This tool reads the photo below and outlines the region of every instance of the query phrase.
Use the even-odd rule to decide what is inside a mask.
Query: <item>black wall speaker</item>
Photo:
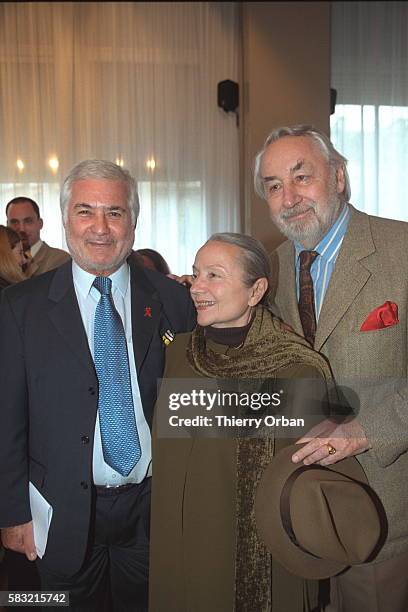
[[[239,86],[236,82],[229,80],[225,80],[218,83],[218,106],[226,112],[235,112],[239,105]]]
[[[330,114],[334,114],[335,113],[335,109],[337,96],[337,90],[333,88],[331,88],[330,91]]]

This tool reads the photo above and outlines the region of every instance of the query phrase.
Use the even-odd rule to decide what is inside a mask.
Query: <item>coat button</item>
[[[84,444],[88,444],[90,440],[90,438],[88,436],[84,435],[82,436],[81,437],[81,442]]]
[[[91,395],[95,395],[96,391],[94,387],[89,387],[89,389],[88,390]]]
[[[81,485],[82,488],[86,490],[87,488],[88,490],[88,485],[85,481],[81,481],[80,485]]]

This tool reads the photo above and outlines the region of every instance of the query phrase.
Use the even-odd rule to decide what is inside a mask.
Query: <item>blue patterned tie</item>
[[[107,277],[96,277],[93,284],[101,294],[95,313],[94,338],[94,359],[99,385],[99,394],[98,405],[103,454],[106,463],[123,476],[128,476],[135,465],[140,459],[141,455],[140,443],[135,419],[126,339],[121,318],[114,305],[111,293],[112,280]]]

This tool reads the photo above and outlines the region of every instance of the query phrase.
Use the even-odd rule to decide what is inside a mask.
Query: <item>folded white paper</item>
[[[37,554],[41,559],[44,555],[47,543],[49,529],[51,522],[53,511],[53,509],[43,496],[33,484],[29,481],[29,494],[32,518],[33,522],[34,540],[36,548]]]

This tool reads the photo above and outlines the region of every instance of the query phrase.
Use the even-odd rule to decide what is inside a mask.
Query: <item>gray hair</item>
[[[342,167],[344,172],[345,184],[343,191],[341,195],[344,202],[349,202],[351,195],[350,181],[346,165],[348,160],[336,150],[328,137],[322,132],[310,125],[296,125],[288,127],[281,127],[274,130],[269,134],[263,146],[262,150],[258,152],[255,158],[254,169],[254,185],[256,193],[262,198],[266,200],[264,186],[261,174],[261,167],[263,155],[270,144],[286,136],[305,136],[311,138],[319,147],[331,167],[335,169]]]
[[[230,244],[239,248],[241,252],[239,258],[242,265],[243,279],[244,286],[251,287],[260,278],[266,277],[268,284],[268,290],[263,297],[260,303],[266,303],[269,289],[271,274],[271,269],[269,257],[267,251],[260,241],[250,236],[237,233],[226,232],[224,233],[216,233],[210,236],[207,242],[215,241]]]
[[[105,160],[98,160],[86,160],[79,163],[71,169],[62,186],[60,197],[60,206],[63,219],[66,223],[68,206],[72,193],[72,187],[73,183],[80,180],[93,179],[104,179],[114,181],[120,181],[126,185],[128,193],[127,204],[131,213],[131,217],[134,227],[138,218],[140,207],[136,181],[127,170],[112,162]]]

